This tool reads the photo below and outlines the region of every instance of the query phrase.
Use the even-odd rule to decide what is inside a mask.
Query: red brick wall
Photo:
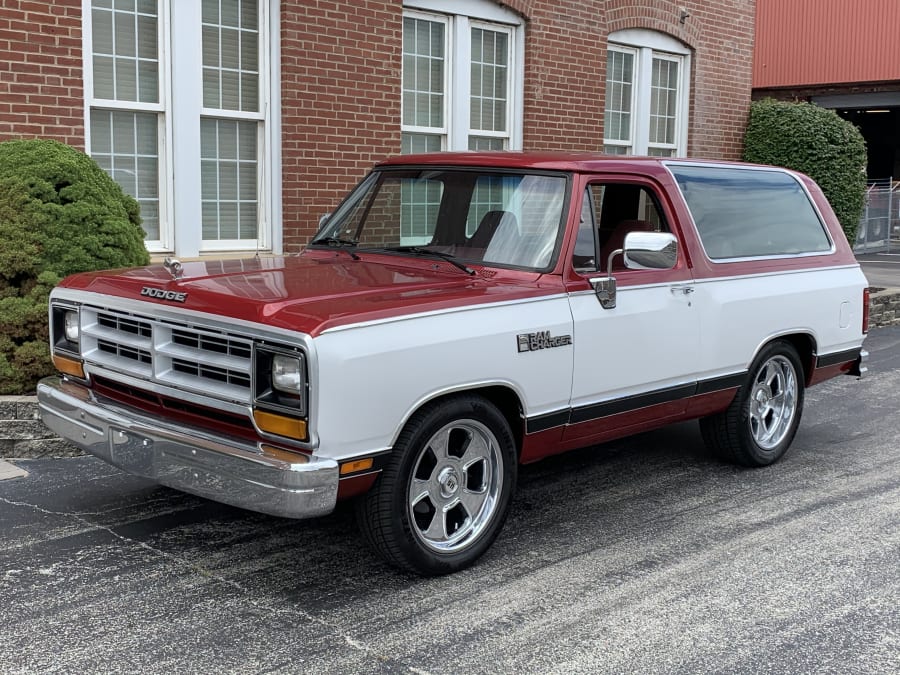
[[[687,44],[694,48],[688,154],[692,156],[731,159],[739,159],[743,146],[743,137],[749,112],[753,57],[755,0],[720,0],[716,4],[695,0],[681,3],[664,3],[670,6],[670,12],[682,4],[692,14],[685,22],[694,33],[694,41]]]
[[[688,153],[695,157],[738,158],[750,99],[755,0],[507,0],[503,3],[526,18],[524,145],[527,150],[560,149],[598,151],[602,148],[606,37],[611,31],[643,27],[664,32],[681,40],[693,50]],[[281,0],[282,150],[284,249],[297,252],[315,230],[319,215],[334,208],[341,197],[376,161],[400,150],[400,111],[402,2],[396,0]],[[35,136],[56,138],[80,148],[84,145],[81,34],[81,0],[62,0],[51,3],[21,0],[4,0],[0,13],[0,139]],[[691,14],[683,24],[679,21],[682,6]]]
[[[400,91],[402,36],[402,15],[400,2],[393,0],[282,0],[282,147],[284,245],[285,251],[298,250],[316,229],[319,217],[336,206],[341,197],[377,160],[400,152]]]
[[[80,148],[84,148],[84,97],[82,75],[81,21],[81,0],[57,0],[52,3],[22,0],[4,0],[0,9],[0,141],[11,138],[32,137],[53,138]]]
[[[524,143],[525,149],[566,149],[596,151],[602,147],[603,103],[605,98],[606,36],[613,31],[636,28],[660,31],[678,39],[692,49],[691,111],[688,135],[688,152],[690,156],[736,159],[740,156],[750,99],[755,0],[723,0],[713,3],[696,0],[642,0],[596,0],[592,3],[575,0],[532,0],[508,5],[530,13],[526,36],[525,130]],[[681,8],[690,14],[681,24]]]

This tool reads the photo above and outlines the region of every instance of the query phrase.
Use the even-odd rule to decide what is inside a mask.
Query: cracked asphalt
[[[684,424],[523,467],[511,517],[496,544],[474,568],[449,577],[425,580],[394,572],[362,545],[348,508],[315,521],[290,521],[249,513],[179,493],[127,475],[90,457],[15,461],[29,475],[0,481],[0,673],[268,673],[899,673],[900,662],[900,327],[874,330],[865,344],[872,355],[867,379],[840,378],[809,389],[803,421],[792,450],[779,465],[750,471],[719,463],[705,452],[695,424]]]

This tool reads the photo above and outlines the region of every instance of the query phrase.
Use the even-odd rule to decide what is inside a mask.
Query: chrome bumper
[[[166,486],[235,506],[272,515],[294,518],[307,518],[329,513],[334,508],[339,480],[338,464],[333,460],[310,457],[247,441],[203,432],[140,414],[115,402],[102,399],[82,385],[55,377],[41,380],[37,388],[38,403],[42,420],[52,431],[86,451],[129,473],[151,479]]]
[[[866,376],[868,369],[866,364],[869,358],[869,354],[867,350],[861,348],[860,354],[849,372],[850,375],[853,375],[861,379]]]

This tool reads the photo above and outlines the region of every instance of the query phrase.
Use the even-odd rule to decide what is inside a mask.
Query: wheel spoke
[[[484,461],[488,459],[490,451],[486,439],[479,435],[473,435],[470,439],[461,459],[464,470],[480,461]]]
[[[780,379],[781,372],[777,365],[771,360],[766,367],[763,382],[769,387],[771,391],[775,391],[778,388],[776,384]]]
[[[424,536],[433,541],[444,542],[448,537],[446,526],[446,518],[447,514],[445,510],[438,508],[435,512],[428,527],[423,533]]]
[[[414,507],[425,498],[431,498],[433,503],[433,494],[432,496],[433,486],[431,482],[417,479],[414,479],[410,487],[409,494],[409,503],[410,507]]]
[[[450,434],[451,429],[447,428],[443,433],[437,434],[430,440],[429,445],[437,460],[440,461],[448,457],[448,453]]]
[[[480,491],[475,491],[463,490],[460,495],[460,502],[465,510],[470,520],[474,520],[480,512],[488,497],[488,491],[484,489]]]

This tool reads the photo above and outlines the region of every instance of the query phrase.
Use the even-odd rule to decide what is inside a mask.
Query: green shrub
[[[48,349],[47,305],[49,292],[64,276],[76,272],[146,264],[149,259],[143,240],[138,202],[128,195],[87,155],[58,142],[45,140],[15,140],[0,143],[0,395],[33,392],[37,379],[53,372]]]
[[[865,141],[857,128],[834,112],[808,103],[789,103],[767,99],[752,103],[749,122],[745,136],[744,160],[751,162],[786,167],[806,174],[816,181],[829,201],[849,241],[854,243],[856,231],[864,208],[866,184],[866,165],[867,161]]]

